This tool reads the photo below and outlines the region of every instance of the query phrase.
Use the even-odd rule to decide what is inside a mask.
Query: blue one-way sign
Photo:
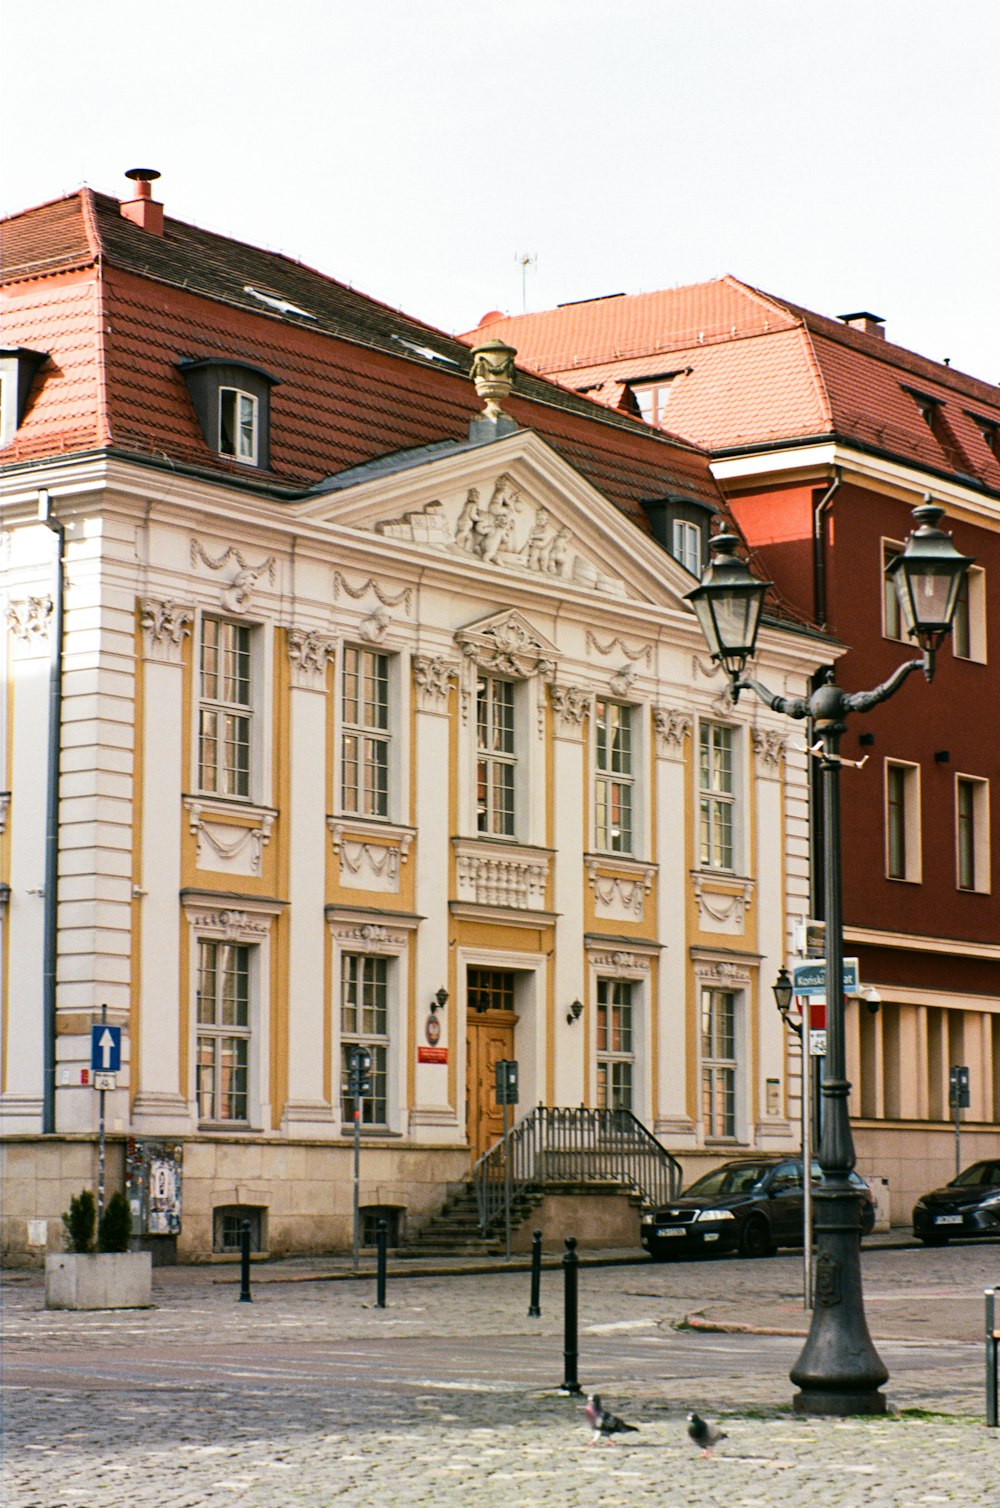
[[[121,1027],[98,1024],[91,1027],[91,1069],[95,1072],[107,1072],[118,1073],[121,1065]]]

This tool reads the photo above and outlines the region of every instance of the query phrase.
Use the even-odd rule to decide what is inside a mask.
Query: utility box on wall
[[[153,1251],[154,1265],[176,1261],[176,1238],[181,1229],[183,1148],[179,1143],[129,1138],[126,1149],[126,1193],[132,1216],[132,1232],[137,1248]]]

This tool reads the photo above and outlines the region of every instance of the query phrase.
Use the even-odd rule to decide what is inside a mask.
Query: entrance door
[[[472,1162],[503,1137],[503,1107],[497,1104],[495,1094],[495,1066],[498,1061],[514,1059],[514,1029],[518,1016],[512,1011],[490,1010],[480,1014],[470,1013],[467,1020],[467,1129]],[[510,1124],[518,1114],[518,1106],[509,1106],[507,1110]]]

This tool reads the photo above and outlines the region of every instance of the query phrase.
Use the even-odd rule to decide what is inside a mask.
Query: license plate
[[[678,1237],[683,1238],[686,1233],[684,1229],[680,1228],[657,1228],[656,1235],[660,1238]]]
[[[935,1217],[934,1222],[937,1225],[959,1225],[963,1224],[963,1216],[959,1215],[940,1215]]]

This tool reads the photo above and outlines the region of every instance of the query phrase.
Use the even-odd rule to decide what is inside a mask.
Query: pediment
[[[516,609],[493,614],[466,626],[456,632],[455,638],[465,657],[474,660],[482,670],[523,679],[538,674],[545,680],[551,679],[560,656],[557,647],[535,628]]]
[[[674,560],[595,489],[549,445],[532,432],[519,432],[503,440],[455,452],[370,478],[359,472],[357,482],[309,501],[301,510],[312,519],[374,534],[387,541],[535,582],[557,591],[574,589],[627,600],[669,602],[691,589],[692,579]]]

